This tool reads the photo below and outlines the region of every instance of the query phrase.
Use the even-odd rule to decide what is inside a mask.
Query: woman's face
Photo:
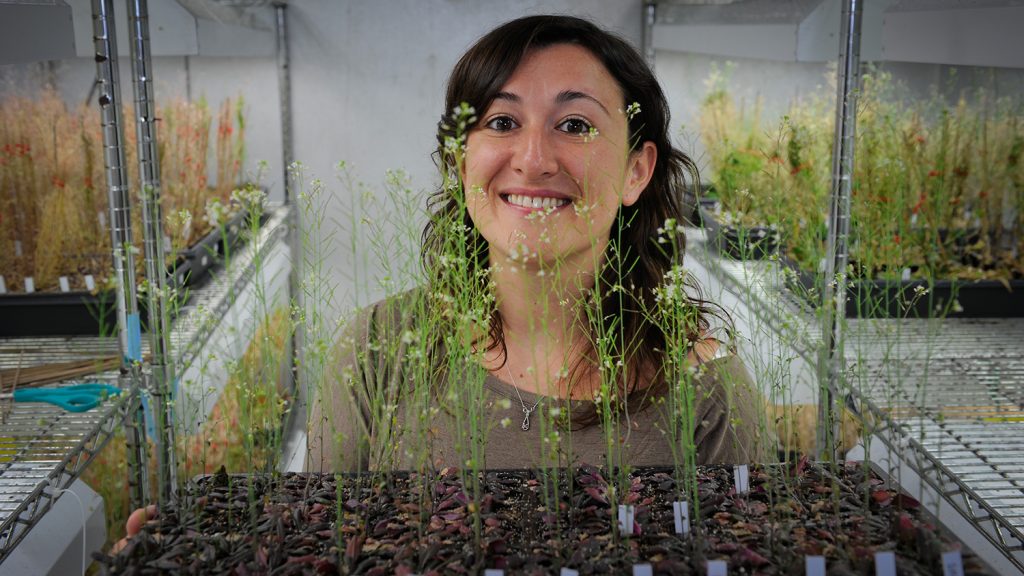
[[[592,53],[576,44],[560,44],[529,52],[467,137],[463,178],[469,215],[489,246],[492,264],[533,269],[563,262],[592,270],[605,249],[618,207],[635,203],[651,177],[656,159],[656,147],[647,141],[630,154],[624,98],[618,83]]]

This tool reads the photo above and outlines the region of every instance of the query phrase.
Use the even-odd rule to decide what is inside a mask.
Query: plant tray
[[[829,574],[875,574],[875,552],[894,552],[898,574],[941,574],[941,554],[959,549],[965,574],[992,573],[979,558],[939,528],[917,501],[886,487],[883,480],[859,463],[840,464],[833,472],[802,459],[788,466],[753,467],[749,471],[749,493],[736,494],[733,467],[709,467],[696,470],[700,514],[692,514],[690,534],[677,534],[673,503],[682,492],[670,469],[634,469],[619,503],[633,505],[633,532],[619,529],[618,509],[609,503],[609,484],[597,469],[585,465],[575,470],[512,470],[484,472],[478,477],[482,491],[475,501],[457,471],[450,469],[426,476],[406,473],[373,476],[288,474],[277,477],[218,474],[199,478],[181,489],[177,502],[161,509],[158,520],[149,524],[117,556],[95,555],[103,575],[159,572],[201,574],[479,574],[486,569],[503,569],[508,574],[556,574],[564,567],[586,574],[630,574],[637,564],[650,564],[653,574],[705,574],[708,560],[725,561],[730,574],[803,574],[807,556],[824,556]]]
[[[721,254],[737,260],[757,260],[766,259],[779,252],[779,233],[775,228],[768,226],[762,226],[747,228],[724,224],[719,221],[717,216],[719,204],[717,200],[701,200],[699,212],[702,225],[707,232],[708,243]]]
[[[0,296],[0,337],[45,336],[112,335],[117,330],[116,299],[114,290],[103,290],[95,293],[81,291],[64,293],[44,292],[25,294],[7,294]],[[187,298],[187,289],[199,287],[211,277],[213,268],[222,261],[227,248],[238,246],[241,231],[245,225],[246,211],[241,211],[233,216],[225,225],[223,232],[219,229],[210,232],[189,249],[179,251],[175,264],[168,269],[168,285],[176,290],[180,298]],[[148,317],[145,298],[138,298],[141,324],[146,326]],[[267,219],[265,214],[261,219],[261,224]]]
[[[925,280],[855,280],[847,285],[846,318],[918,318],[941,317],[966,318],[1015,318],[1024,317],[1024,280],[1011,280],[1006,284],[993,280],[937,280],[930,284]],[[788,276],[792,288],[815,306],[820,305],[822,294],[821,277],[799,268],[795,263],[787,258],[782,258],[783,264],[796,273]],[[928,290],[924,296],[917,297],[916,292],[923,289]]]

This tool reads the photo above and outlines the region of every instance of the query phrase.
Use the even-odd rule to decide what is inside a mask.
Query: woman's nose
[[[558,167],[553,144],[550,140],[551,136],[542,126],[523,128],[513,147],[510,165],[515,171],[529,177],[540,177],[553,175],[558,171]]]

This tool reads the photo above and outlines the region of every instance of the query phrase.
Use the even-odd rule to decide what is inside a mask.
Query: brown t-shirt
[[[408,294],[385,303],[379,303],[359,314],[339,347],[338,374],[324,378],[328,384],[314,397],[308,423],[306,470],[339,472],[371,470],[467,467],[474,453],[483,460],[481,467],[490,469],[571,466],[585,463],[606,466],[609,453],[615,465],[650,466],[683,462],[683,443],[671,434],[670,401],[668,397],[653,398],[642,410],[618,417],[608,433],[600,423],[579,429],[556,425],[554,420],[593,406],[593,402],[542,397],[521,390],[521,401],[513,387],[478,368],[473,392],[454,388],[472,375],[456,381],[443,377],[430,388],[418,388],[404,365],[418,356],[407,331],[415,315],[402,307],[412,299]],[[696,459],[698,464],[727,464],[761,462],[771,446],[770,439],[760,437],[759,430],[771,429],[764,423],[763,404],[739,358],[729,354],[702,364],[693,379]],[[531,415],[529,430],[523,430],[524,406],[537,408]],[[472,411],[482,424],[467,424]]]

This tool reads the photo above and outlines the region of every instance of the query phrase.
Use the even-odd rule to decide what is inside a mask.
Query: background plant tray
[[[874,552],[895,551],[899,574],[941,574],[940,555],[949,549],[960,549],[966,574],[990,573],[982,561],[938,527],[917,501],[887,487],[881,479],[860,463],[838,464],[834,476],[822,466],[802,460],[789,465],[751,468],[749,494],[735,494],[732,467],[702,467],[695,472],[701,514],[692,516],[693,531],[689,537],[675,534],[672,502],[682,493],[670,469],[640,469],[632,472],[619,502],[635,505],[634,533],[616,536],[611,531],[618,518],[609,501],[609,485],[598,469],[586,465],[574,470],[511,470],[483,472],[479,478],[482,491],[476,503],[455,469],[425,476],[406,473],[373,476],[288,474],[276,477],[219,474],[203,477],[183,488],[176,503],[161,509],[158,523],[151,524],[117,556],[96,555],[102,574],[143,573],[150,569],[200,574],[315,573],[388,574],[479,574],[485,568],[503,568],[510,574],[557,573],[561,566],[591,573],[629,574],[636,563],[651,563],[655,574],[704,574],[706,559],[726,560],[731,574],[802,574],[806,555],[826,555],[829,573],[874,573]]]
[[[771,227],[762,226],[745,228],[720,223],[716,217],[718,200],[701,200],[699,212],[702,224],[707,232],[709,244],[716,249],[719,253],[738,260],[759,260],[768,258],[778,252],[778,231]]]
[[[1002,282],[991,280],[972,281],[968,280],[937,280],[931,285],[925,280],[914,279],[905,281],[891,280],[857,280],[847,284],[846,318],[887,318],[908,317],[917,318],[940,317],[978,318],[1013,318],[1024,317],[1024,280],[1010,280],[1008,289]],[[782,257],[782,263],[796,273],[788,277],[793,288],[814,306],[820,305],[823,287],[821,277],[799,268],[794,261]],[[928,289],[928,294],[919,298],[915,298],[915,291],[921,288]],[[958,307],[952,304],[955,298]]]
[[[0,296],[0,337],[43,336],[112,335],[117,331],[116,302],[114,291],[106,290],[93,294],[88,292],[9,294]],[[246,225],[247,214],[244,210],[235,214],[225,225],[223,231],[219,228],[210,232],[190,248],[180,251],[175,263],[169,270],[167,279],[169,287],[176,289],[182,304],[187,300],[187,290],[201,286],[211,277],[213,268],[222,262],[228,246],[233,249],[240,245],[241,232]],[[146,326],[148,322],[146,299],[140,296],[138,300],[142,325]],[[261,217],[261,226],[267,217],[264,213]],[[172,315],[176,306],[171,306]]]

